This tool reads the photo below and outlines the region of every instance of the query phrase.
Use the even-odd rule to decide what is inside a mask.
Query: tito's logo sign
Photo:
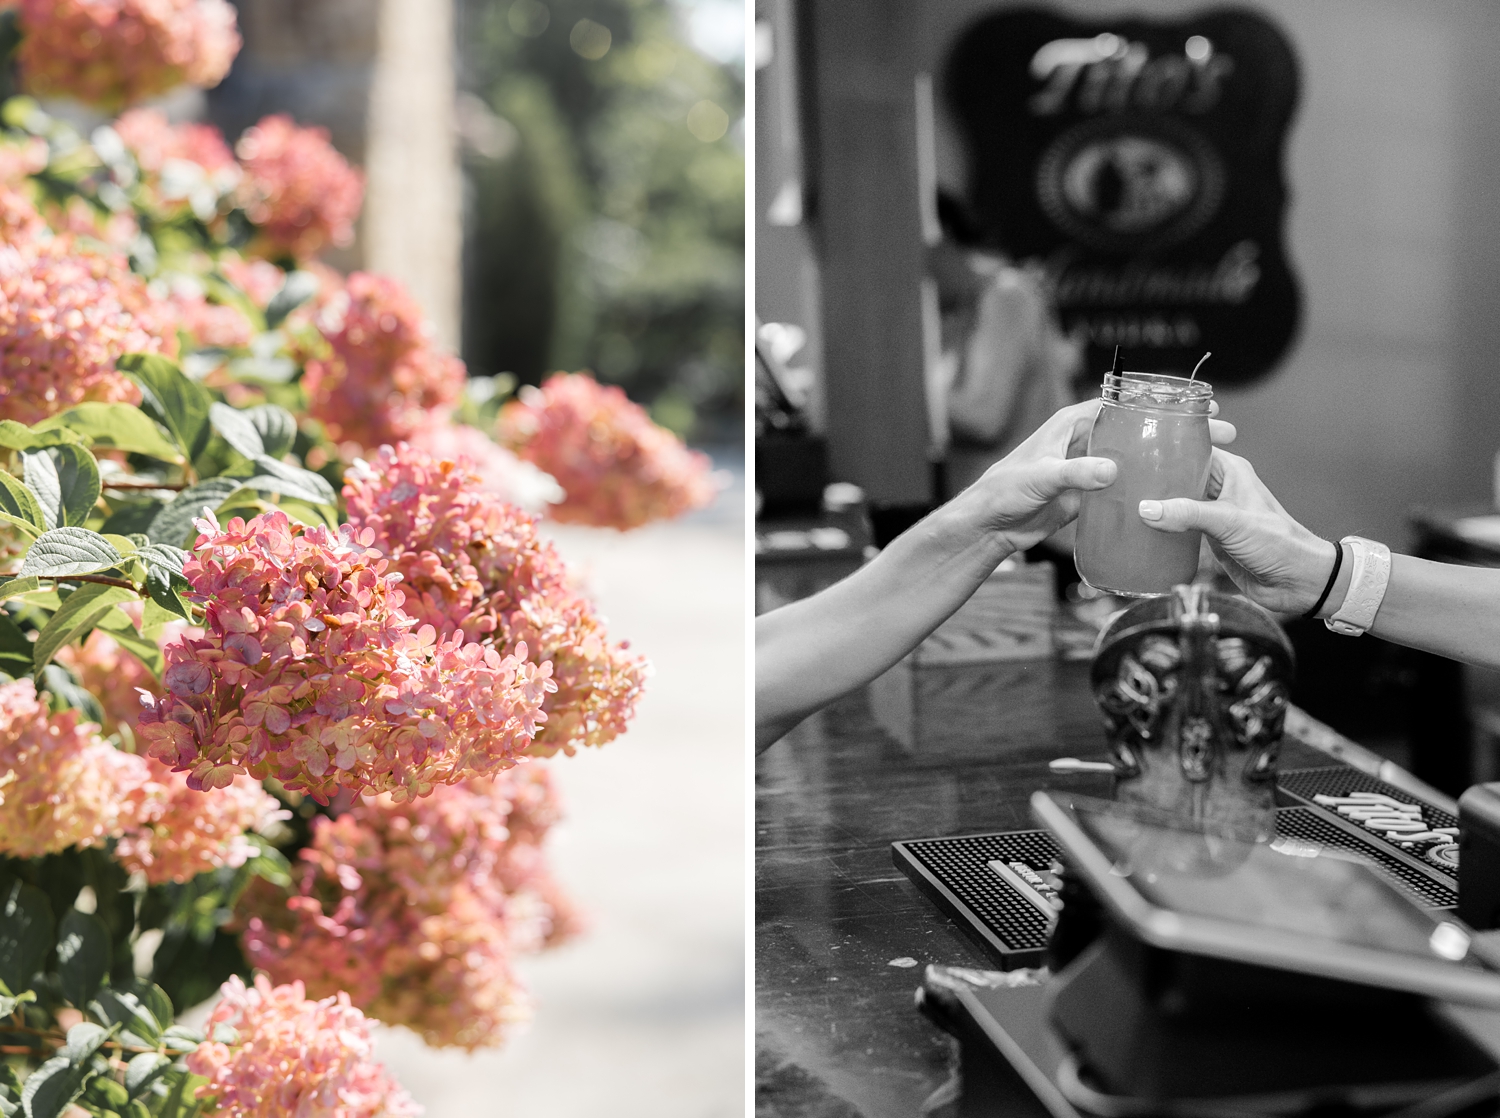
[[[948,65],[947,93],[968,145],[972,203],[993,242],[1016,257],[1040,259],[1050,277],[1065,329],[1084,331],[1090,342],[1089,367],[1096,372],[1118,343],[1131,352],[1126,366],[1161,371],[1186,370],[1206,348],[1215,351],[1213,380],[1225,385],[1250,381],[1269,370],[1290,345],[1298,315],[1298,295],[1282,243],[1286,191],[1281,169],[1282,151],[1298,87],[1295,58],[1281,33],[1259,15],[1227,10],[1175,23],[1132,20],[1086,25],[1038,9],[999,13],[975,24],[960,40]]]

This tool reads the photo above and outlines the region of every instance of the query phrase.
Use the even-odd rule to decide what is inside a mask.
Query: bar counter
[[[901,1118],[952,1113],[944,1104],[959,1093],[957,1045],[915,1011],[913,997],[927,963],[994,969],[991,962],[893,866],[891,841],[1033,827],[1027,800],[1040,787],[1107,796],[1109,777],[1052,775],[1046,763],[1061,755],[1103,761],[1107,750],[1101,721],[1088,689],[1088,660],[1052,659],[940,668],[898,668],[817,714],[759,757],[756,776],[756,978],[757,1114],[760,1118]],[[1328,764],[1328,757],[1288,735],[1282,747],[1283,765]],[[1323,746],[1372,757],[1350,743],[1323,741]]]

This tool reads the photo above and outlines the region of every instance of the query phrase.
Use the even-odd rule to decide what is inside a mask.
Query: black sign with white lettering
[[[1241,10],[1220,10],[1178,21],[1131,19],[1082,22],[1033,8],[984,17],[961,37],[947,66],[946,92],[967,144],[971,171],[970,201],[991,242],[1018,259],[1039,259],[1050,278],[1064,329],[1086,333],[1090,372],[1106,367],[1116,344],[1123,347],[1127,368],[1166,372],[1189,370],[1207,349],[1215,354],[1203,377],[1221,385],[1246,384],[1264,375],[1287,353],[1299,319],[1299,293],[1283,244],[1287,192],[1282,170],[1284,142],[1298,92],[1297,62],[1285,36],[1263,17]]]

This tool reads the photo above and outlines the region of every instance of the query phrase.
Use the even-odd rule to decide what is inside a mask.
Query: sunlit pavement
[[[600,750],[552,761],[568,818],[553,831],[551,850],[557,874],[593,923],[578,942],[522,963],[521,972],[538,1005],[531,1028],[500,1051],[475,1054],[428,1049],[408,1031],[381,1030],[380,1055],[432,1118],[635,1118],[727,1118],[744,1112],[744,852],[745,644],[743,488],[725,495],[720,506],[689,521],[622,534],[561,526],[552,529],[564,554],[584,573],[611,630],[650,657],[657,669],[629,734]]]

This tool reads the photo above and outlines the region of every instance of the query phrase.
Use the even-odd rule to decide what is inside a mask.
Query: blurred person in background
[[[936,207],[943,238],[929,251],[928,269],[937,286],[942,327],[940,377],[945,386],[946,420],[951,439],[945,461],[944,499],[959,494],[1015,448],[1057,410],[1075,401],[1072,383],[1081,368],[1082,347],[1060,331],[1038,269],[1018,267],[1000,253],[984,246],[982,233],[959,198],[939,190]]]

